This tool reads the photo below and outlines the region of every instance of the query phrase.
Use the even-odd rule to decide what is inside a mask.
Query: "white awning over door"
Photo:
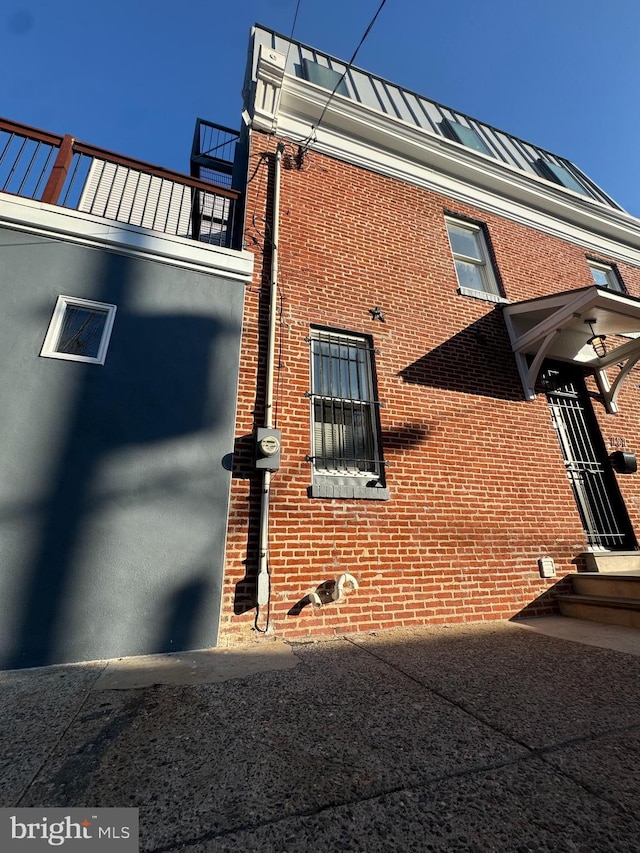
[[[618,412],[617,397],[621,386],[640,357],[640,299],[595,286],[566,291],[504,306],[503,312],[526,398],[534,400],[536,381],[545,358],[578,364],[591,370],[594,374],[608,412]],[[594,336],[605,336],[606,353],[598,357],[591,342]],[[615,378],[611,382],[606,370],[617,365]]]

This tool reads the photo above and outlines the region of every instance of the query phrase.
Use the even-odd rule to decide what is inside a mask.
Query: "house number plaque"
[[[609,449],[623,450],[626,449],[626,439],[621,436],[608,436],[607,441]]]

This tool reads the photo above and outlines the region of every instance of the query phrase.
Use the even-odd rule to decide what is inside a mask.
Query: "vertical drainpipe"
[[[275,158],[272,216],[271,263],[269,299],[269,316],[264,426],[269,429],[273,427],[273,396],[275,365],[275,354],[278,284],[278,252],[281,162],[284,145],[278,142]],[[270,580],[268,567],[269,517],[271,471],[266,468],[263,473],[260,520],[259,553],[259,572],[257,582],[257,603],[259,609],[268,606],[270,597]]]

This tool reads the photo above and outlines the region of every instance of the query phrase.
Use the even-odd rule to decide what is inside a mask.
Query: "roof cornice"
[[[333,95],[310,149],[340,160],[439,193],[580,245],[593,252],[640,266],[640,221],[626,212],[615,209],[442,137],[343,96]],[[283,74],[274,125],[254,123],[254,127],[275,132],[280,136],[298,141],[307,141],[329,98],[327,90],[299,78]]]

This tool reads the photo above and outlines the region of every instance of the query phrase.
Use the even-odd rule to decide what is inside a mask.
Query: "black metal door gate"
[[[543,373],[543,382],[554,425],[564,457],[567,473],[575,498],[589,546],[597,550],[633,550],[636,546],[635,536],[615,476],[613,472],[582,376],[568,368],[562,367],[548,367]]]

